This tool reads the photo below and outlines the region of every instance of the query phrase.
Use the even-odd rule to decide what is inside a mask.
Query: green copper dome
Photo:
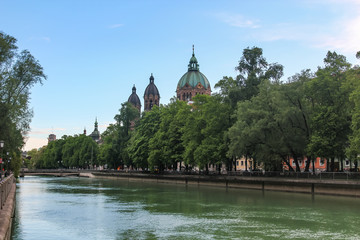
[[[206,89],[210,88],[210,84],[205,75],[203,74],[199,71],[189,71],[183,75],[180,79],[178,83],[178,88],[182,88],[183,87],[187,84],[193,88],[195,88],[199,83]]]
[[[194,46],[193,49],[193,53],[188,66],[188,72],[185,73],[180,79],[178,83],[178,88],[182,88],[187,84],[193,88],[195,88],[199,83],[206,89],[210,88],[210,84],[206,76],[199,71],[199,65],[194,53]]]

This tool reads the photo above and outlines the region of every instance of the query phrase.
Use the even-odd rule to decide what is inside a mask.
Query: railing
[[[12,188],[14,183],[15,183],[15,179],[13,174],[12,174],[8,177],[7,177],[0,182],[0,189],[1,199],[0,201],[1,207],[0,209],[2,210],[5,203],[10,192]]]
[[[360,172],[298,172],[276,171],[278,172],[270,171],[232,171],[219,173],[218,171],[210,171],[206,173],[205,171],[200,171],[200,173],[197,171],[166,171],[159,173],[153,173],[159,175],[195,175],[218,176],[228,176],[251,177],[269,177],[299,179],[308,179],[331,180],[360,180]],[[149,171],[125,170],[95,170],[85,169],[81,170],[75,169],[41,169],[37,170],[30,170],[24,171],[25,175],[28,173],[66,173],[89,172],[115,173],[122,174],[120,173],[135,174],[149,174]]]
[[[238,176],[259,177],[271,177],[301,179],[309,179],[330,180],[360,180],[360,172],[315,172],[317,173],[310,172],[275,172],[251,171],[247,172],[243,171],[244,172],[230,172],[226,175],[234,176]]]

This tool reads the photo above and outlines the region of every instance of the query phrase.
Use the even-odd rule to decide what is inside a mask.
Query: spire
[[[150,79],[150,83],[154,83],[154,79],[153,74],[152,72],[151,75],[149,79]]]
[[[132,90],[132,93],[136,93],[136,88],[134,83]]]
[[[96,116],[95,125],[94,123],[95,129],[96,130],[98,130],[98,125],[97,118]]]
[[[192,56],[189,62],[188,67],[188,71],[199,71],[199,65],[197,60],[195,56],[194,49],[194,44],[192,49],[193,51]]]

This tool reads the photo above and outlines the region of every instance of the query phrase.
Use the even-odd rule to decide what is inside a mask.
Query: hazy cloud
[[[50,42],[51,40],[51,38],[46,36],[44,37],[30,37],[29,40],[32,41],[41,41]]]
[[[63,128],[44,128],[42,129],[35,129],[30,131],[29,134],[30,135],[40,135],[47,134],[47,135],[55,132],[56,131],[64,131],[67,129]]]
[[[26,141],[26,143],[23,149],[26,151],[27,151],[31,150],[35,148],[37,149],[43,146],[47,145],[48,141],[47,139],[41,138],[29,138],[25,139]]]
[[[219,19],[221,21],[231,26],[243,28],[258,28],[261,26],[257,23],[260,21],[256,20],[246,19],[243,15],[237,14],[233,14],[227,13],[221,12],[223,13],[219,13],[215,14],[215,17]]]
[[[360,15],[358,17],[339,22],[334,27],[338,31],[331,34],[327,34],[322,37],[319,41],[315,43],[315,46],[320,47],[334,49],[338,49],[344,52],[351,53],[355,53],[360,50],[360,33],[359,29],[360,23]]]

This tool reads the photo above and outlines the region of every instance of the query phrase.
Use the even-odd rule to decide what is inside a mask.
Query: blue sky
[[[175,94],[177,82],[187,70],[187,65],[191,56],[193,43],[195,47],[195,53],[200,65],[200,71],[206,75],[214,92],[214,85],[224,76],[237,76],[235,68],[242,55],[243,48],[256,46],[263,49],[263,54],[269,63],[277,62],[285,66],[283,81],[304,69],[310,68],[314,71],[320,66],[328,50],[345,55],[351,64],[360,64],[354,55],[360,48],[360,0],[290,0],[268,1],[263,0],[243,1],[198,0],[160,1],[70,0],[0,0],[0,30],[17,38],[19,49],[28,49],[42,65],[48,78],[42,86],[37,86],[32,89],[31,104],[34,114],[25,150],[46,145],[48,134],[53,133],[59,138],[63,135],[72,135],[82,133],[85,127],[89,135],[93,131],[95,118],[98,118],[100,132],[104,131],[107,125],[114,122],[113,118],[131,93],[132,85],[136,85],[138,95],[143,103],[143,95],[152,72],[161,97],[160,103],[167,104]]]

